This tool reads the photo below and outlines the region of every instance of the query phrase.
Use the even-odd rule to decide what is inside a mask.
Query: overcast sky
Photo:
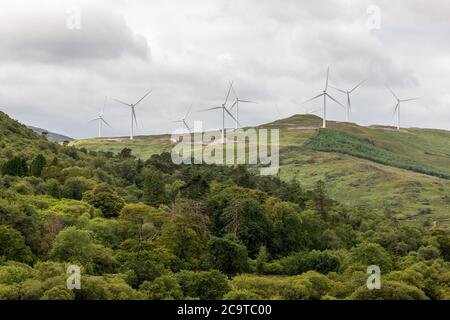
[[[402,106],[402,126],[450,128],[450,2],[446,0],[342,1],[259,0],[197,1],[149,0],[76,1],[54,0],[14,1],[0,0],[0,109],[21,122],[78,138],[91,137],[97,134],[96,124],[88,121],[97,116],[106,96],[133,103],[152,88],[152,94],[135,108],[139,123],[138,134],[166,133],[178,128],[173,121],[181,118],[191,103],[194,109],[187,121],[203,120],[205,128],[220,127],[220,113],[214,111],[203,113],[194,111],[219,104],[224,100],[229,80],[234,80],[237,93],[241,98],[255,100],[258,104],[241,106],[242,125],[255,125],[322,107],[319,100],[306,104],[301,102],[323,91],[326,69],[330,65],[330,84],[344,89],[351,88],[364,78],[369,80],[351,96],[354,112],[351,119],[360,124],[394,124],[393,111],[395,101],[385,86],[390,86],[400,98],[421,97],[419,101]],[[127,135],[129,131],[129,109],[109,99],[103,117],[114,127],[103,130],[109,136]],[[345,120],[345,113],[339,106],[329,103],[329,119]],[[344,95],[330,89],[329,93],[344,103]]]

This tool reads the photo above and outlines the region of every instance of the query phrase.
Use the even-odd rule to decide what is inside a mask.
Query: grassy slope
[[[400,168],[379,163],[358,157],[340,153],[311,150],[308,144],[317,133],[317,129],[321,124],[321,119],[312,115],[297,115],[261,126],[269,128],[280,128],[280,147],[281,163],[280,176],[285,179],[298,178],[304,186],[309,187],[321,178],[327,182],[331,195],[339,200],[352,205],[369,207],[380,212],[390,209],[399,219],[435,221],[450,228],[450,180],[435,177]],[[349,123],[329,122],[329,127],[346,133],[359,139],[366,139],[377,148],[404,159],[450,174],[450,132],[442,130],[420,129],[407,129],[397,132],[388,127],[362,127]],[[131,147],[134,154],[146,159],[152,154],[170,149],[169,135],[165,136],[150,136],[140,137],[132,142],[125,138],[116,140],[92,139],[78,141],[73,144],[79,147],[85,147],[90,150],[99,150],[117,152],[126,147]],[[427,213],[427,209],[431,209],[431,214]]]

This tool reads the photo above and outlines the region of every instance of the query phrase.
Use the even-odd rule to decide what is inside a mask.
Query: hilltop
[[[383,126],[362,127],[354,123],[327,121],[327,129],[321,129],[322,119],[314,115],[295,115],[287,118],[264,124],[259,127],[280,129],[280,154],[281,160],[280,177],[286,181],[294,178],[306,187],[310,187],[320,179],[325,181],[332,196],[346,204],[372,209],[384,214],[392,215],[399,219],[416,221],[426,225],[437,223],[446,227],[450,226],[450,132],[445,130],[410,128],[401,129],[398,133],[393,127]],[[136,156],[146,159],[153,154],[171,150],[170,135],[157,136],[139,136],[133,142],[125,138],[89,139],[74,141],[72,145],[90,150],[118,152],[125,147],[131,148]]]

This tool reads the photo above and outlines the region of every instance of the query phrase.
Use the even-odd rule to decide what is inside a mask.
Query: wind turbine
[[[396,111],[397,113],[397,130],[400,130],[400,114],[401,114],[400,110],[400,106],[402,102],[413,101],[419,99],[419,98],[402,99],[399,99],[395,93],[389,88],[390,91],[394,97],[397,101],[397,103],[394,110],[394,115]]]
[[[187,118],[190,113],[192,106],[192,104],[191,104],[185,116],[185,117],[180,120],[175,121],[175,122],[182,123],[183,123],[183,124],[189,132],[190,133],[192,132],[190,127],[189,126],[186,121]]]
[[[108,98],[105,98],[104,104],[98,117],[90,121],[98,121],[98,136],[99,138],[102,137],[102,125],[103,123],[110,127],[111,127],[107,121],[103,118],[104,111],[106,104],[106,99]]]
[[[342,104],[330,95],[327,92],[328,88],[329,70],[329,66],[327,70],[327,75],[326,80],[325,87],[322,93],[304,102],[305,103],[316,99],[323,96],[323,128],[326,128],[326,100],[327,96],[329,98],[341,106],[344,107]]]
[[[222,126],[221,139],[221,143],[223,144],[225,140],[225,113],[226,113],[235,121],[239,124],[238,120],[236,120],[236,119],[226,107],[226,105],[228,101],[229,96],[233,86],[233,81],[231,81],[230,84],[224,103],[221,106],[209,108],[200,111],[207,111],[211,110],[222,109]]]
[[[232,111],[233,108],[236,107],[236,111],[235,116],[236,114],[235,125],[235,129],[238,129],[239,125],[239,104],[240,102],[245,103],[256,103],[256,102],[248,100],[243,100],[239,98],[233,86],[232,89],[232,90],[235,96],[235,100],[229,110]]]
[[[351,109],[350,93],[351,93],[364,83],[367,79],[366,79],[357,84],[356,86],[349,90],[344,90],[334,87],[330,85],[332,88],[345,94],[346,94],[347,98],[346,117],[346,122],[349,122],[350,115]]]
[[[134,104],[130,104],[117,99],[112,99],[118,102],[131,108],[131,123],[130,136],[130,140],[133,140],[134,134],[134,123],[137,127],[137,120],[135,111],[135,107],[146,97],[153,91],[151,90],[150,90],[140,99],[135,103]]]

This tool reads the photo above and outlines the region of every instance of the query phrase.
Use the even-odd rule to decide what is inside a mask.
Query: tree
[[[202,214],[174,214],[170,219],[163,224],[159,241],[163,245],[170,249],[177,257],[189,263],[195,263],[202,255],[206,243],[209,237],[209,233],[207,225],[207,220]]]
[[[350,299],[363,300],[428,300],[429,298],[425,295],[423,291],[416,287],[399,281],[383,281],[380,289],[374,290],[369,290],[365,285],[359,288],[351,295]]]
[[[205,254],[203,258],[203,262],[207,269],[217,269],[229,276],[232,276],[244,272],[248,269],[248,256],[246,247],[233,235],[228,235],[222,238],[213,237],[208,241]]]
[[[100,209],[104,217],[116,217],[124,206],[125,202],[112,187],[105,183],[97,185],[93,190],[87,191],[83,194],[83,199],[93,206]]]
[[[167,268],[172,259],[171,255],[166,252],[160,250],[158,251],[141,250],[139,251],[130,253],[126,258],[125,262],[123,263],[122,270],[126,275],[126,280],[128,284],[134,288],[138,288],[144,281],[152,281],[155,279],[168,272]]]
[[[2,175],[7,175],[23,177],[28,175],[28,167],[26,161],[23,157],[15,156],[14,157],[8,160],[2,165],[1,169]]]
[[[367,266],[371,265],[375,265],[379,266],[382,272],[387,272],[393,269],[393,265],[394,267],[392,256],[381,246],[379,244],[373,243],[364,242],[359,244],[351,249],[347,257],[344,262],[345,266],[349,266],[350,264],[359,263]]]
[[[270,229],[270,225],[267,218],[264,214],[260,205],[257,201],[251,198],[245,198],[243,199],[231,199],[229,204],[223,211],[222,219],[224,222],[224,227],[223,232],[235,234],[246,246],[251,256],[255,256],[258,252],[260,246],[265,244],[268,238]]]
[[[63,187],[63,196],[67,198],[71,198],[77,200],[81,200],[84,192],[88,191],[88,190],[92,189],[93,185],[93,182],[84,177],[80,176],[78,177],[71,177],[67,179],[66,180]]]
[[[48,180],[47,181],[47,194],[53,197],[53,198],[60,199],[62,195],[62,189],[61,185],[56,179],[52,178]]]
[[[308,235],[304,224],[300,215],[298,206],[295,205],[289,202],[282,202],[278,201],[274,203],[268,200],[266,203],[266,211],[271,224],[271,234],[268,241],[268,248],[273,256],[284,256],[292,252],[304,250],[307,245],[308,239]]]
[[[259,273],[264,273],[265,269],[265,265],[267,262],[268,258],[268,254],[267,250],[265,246],[261,246],[259,250],[258,255],[256,259],[256,271]]]
[[[141,203],[136,204],[128,204],[124,206],[120,212],[119,216],[120,220],[125,221],[130,224],[133,234],[137,234],[140,243],[144,237],[144,226],[150,218],[151,211],[151,207]]]
[[[223,296],[223,300],[262,300],[263,298],[259,295],[249,290],[244,289],[242,290],[234,290],[229,292]]]
[[[30,248],[25,244],[25,240],[21,233],[16,230],[4,225],[0,225],[0,256],[8,260],[13,260],[28,263],[32,261],[32,256]]]
[[[184,270],[175,274],[176,277],[182,289],[185,298],[198,298],[204,300],[221,300],[225,294],[231,290],[226,276],[220,272],[216,270],[196,272]]]
[[[36,177],[40,177],[44,168],[46,165],[46,161],[45,157],[41,154],[38,154],[33,160],[31,163],[30,168],[30,174]]]
[[[80,230],[75,227],[67,227],[59,233],[53,242],[52,248],[50,252],[50,257],[59,261],[79,263],[85,267],[88,271],[98,273],[111,272],[113,271],[115,262],[112,257],[111,249],[105,247],[94,242],[91,232],[84,230]]]
[[[130,148],[123,148],[120,152],[118,156],[120,160],[121,159],[128,159],[133,158],[132,151]]]
[[[157,278],[153,281],[145,281],[140,285],[139,290],[145,293],[149,299],[154,300],[178,300],[183,299],[183,292],[179,283],[176,277],[173,275],[166,274],[168,275],[163,275]]]
[[[325,221],[327,219],[329,212],[333,204],[333,202],[329,197],[326,190],[325,183],[321,180],[319,180],[310,194],[310,198],[314,209]]]
[[[150,205],[157,206],[163,204],[167,204],[169,198],[166,192],[165,187],[164,179],[162,175],[159,171],[153,169],[149,169],[145,171],[145,176],[143,184],[143,201]]]
[[[53,245],[50,253],[51,257],[59,261],[78,262],[88,265],[91,262],[93,253],[93,241],[91,233],[85,230],[80,230],[75,227],[67,227],[59,233],[53,242]]]
[[[293,275],[300,274],[312,270],[325,274],[332,272],[337,272],[341,265],[341,260],[338,254],[330,250],[320,251],[314,250],[309,252],[299,252],[283,258],[280,260],[283,269],[283,273]]]
[[[74,300],[75,298],[75,294],[65,286],[63,285],[59,285],[54,287],[53,287],[44,292],[43,296],[42,296],[41,300]]]

